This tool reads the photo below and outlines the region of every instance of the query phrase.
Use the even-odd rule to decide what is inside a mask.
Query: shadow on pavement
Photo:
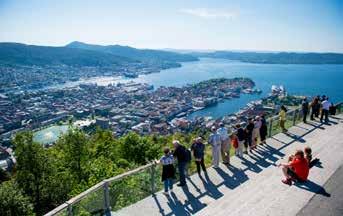
[[[330,197],[332,195],[327,192],[326,192],[325,188],[310,180],[307,181],[303,183],[295,183],[294,185],[298,187],[299,188],[312,192],[316,194],[321,195],[326,197]]]
[[[186,197],[186,199],[184,203],[179,200],[175,193],[172,192],[170,196],[167,195],[168,205],[171,211],[166,214],[164,209],[162,208],[157,195],[153,197],[160,211],[160,214],[164,216],[175,215],[193,215],[208,205],[199,201],[203,197],[208,196],[215,200],[220,199],[224,194],[218,190],[219,187],[224,185],[226,187],[233,190],[249,179],[245,172],[249,170],[256,173],[260,173],[264,169],[270,166],[276,166],[275,163],[286,155],[280,151],[283,149],[297,141],[304,143],[307,141],[303,137],[308,134],[317,129],[326,130],[322,125],[324,124],[316,124],[309,122],[306,124],[314,127],[312,128],[302,128],[307,131],[301,135],[297,135],[289,132],[284,134],[292,139],[292,140],[287,143],[275,137],[270,137],[273,139],[283,144],[280,148],[275,148],[267,144],[263,145],[258,145],[258,148],[251,153],[240,158],[241,162],[246,168],[242,169],[237,168],[231,165],[226,166],[227,170],[219,167],[214,169],[217,174],[223,179],[221,183],[215,184],[211,181],[210,177],[207,173],[203,173],[199,178],[205,190],[202,192],[198,186],[200,185],[193,182],[192,178],[187,178],[189,186],[193,186],[198,195],[196,196],[190,192],[189,187],[182,187],[182,190]],[[323,187],[309,180],[304,183],[294,183],[295,186],[308,191],[328,197],[331,196]],[[313,165],[321,168],[323,167],[319,161]],[[253,161],[247,159],[249,156]]]

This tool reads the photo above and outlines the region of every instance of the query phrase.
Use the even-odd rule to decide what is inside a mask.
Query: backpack
[[[239,148],[238,147],[238,139],[236,135],[232,140],[232,144],[235,149]]]

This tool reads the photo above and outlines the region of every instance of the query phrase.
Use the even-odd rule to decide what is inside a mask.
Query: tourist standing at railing
[[[223,123],[220,123],[219,127],[217,131],[217,132],[220,136],[221,142],[221,153],[222,159],[224,164],[229,164],[230,162],[230,141],[231,143],[230,138],[228,132],[228,130],[224,125]]]
[[[165,148],[164,150],[164,154],[161,158],[159,162],[160,163],[162,164],[162,180],[164,183],[164,194],[167,195],[168,195],[168,191],[173,189],[173,182],[175,178],[175,174],[174,159],[173,155],[170,153],[170,149],[169,148]]]
[[[318,103],[317,104],[315,117],[318,118],[319,118],[320,111],[321,107],[321,98],[319,94],[317,97],[317,101]]]
[[[243,149],[244,143],[246,139],[245,134],[246,136],[246,134],[243,129],[240,124],[237,124],[236,127],[237,131],[236,133],[236,137],[238,141],[238,146],[237,146],[235,154],[240,157],[243,157]]]
[[[265,117],[265,116],[263,113],[261,116],[261,125],[260,130],[261,144],[266,144],[266,140],[268,128],[267,123]]]
[[[191,149],[192,150],[196,165],[198,174],[200,177],[201,173],[201,168],[206,174],[206,169],[204,161],[205,149],[205,145],[204,145],[201,137],[197,137],[199,138],[194,139],[192,144]]]
[[[303,120],[304,123],[307,123],[307,117],[309,109],[309,104],[306,97],[302,100],[302,103],[301,107],[302,105]]]
[[[178,140],[174,140],[173,143],[174,149],[173,156],[177,159],[178,163],[178,169],[180,177],[180,183],[176,186],[185,186],[186,184],[186,180],[185,176],[186,172],[186,168],[187,164],[190,160],[186,147],[182,146]]]
[[[219,134],[217,133],[216,128],[214,125],[211,129],[212,132],[209,137],[208,142],[212,147],[212,163],[214,168],[218,168],[219,166],[220,155],[221,149],[221,138]]]
[[[261,121],[260,116],[256,116],[255,119],[254,123],[254,127],[252,135],[252,149],[255,149],[258,144],[259,144],[260,138],[260,133],[261,123],[262,125]]]
[[[253,130],[255,126],[254,123],[253,118],[249,118],[248,121],[248,123],[245,129],[246,135],[245,148],[246,148],[245,152],[246,154],[249,146],[250,149],[250,153],[252,150],[252,136]]]
[[[315,97],[311,103],[311,120],[314,120],[314,117],[318,118],[319,114],[320,105],[319,102],[319,97],[317,97],[319,96]]]
[[[321,105],[322,103],[322,111],[320,119],[321,122],[323,122],[323,118],[325,115],[325,123],[329,123],[329,117],[328,119],[329,111],[329,110],[332,104],[331,103],[330,101],[329,103],[329,98],[327,97],[322,101]]]
[[[285,106],[283,105],[282,104],[279,114],[279,118],[280,126],[282,130],[282,132],[287,132],[287,129],[285,128],[286,116],[287,110]]]

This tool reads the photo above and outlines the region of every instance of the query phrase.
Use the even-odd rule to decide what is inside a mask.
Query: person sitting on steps
[[[310,168],[311,168],[315,165],[320,161],[318,158],[316,158],[312,160],[312,149],[309,147],[305,147],[304,151],[306,160],[308,161],[309,167]]]
[[[282,171],[285,177],[286,178],[282,180],[283,183],[288,185],[292,185],[292,181],[303,182],[307,181],[307,180],[309,173],[309,165],[305,157],[304,156],[304,152],[301,150],[297,150],[293,157],[289,158],[293,160],[286,164],[282,164],[282,163],[277,166],[281,167],[280,166],[282,167]]]

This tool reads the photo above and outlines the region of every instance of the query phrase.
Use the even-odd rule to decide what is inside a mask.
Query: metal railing
[[[153,194],[162,188],[161,177],[160,166],[158,166],[154,163],[150,163],[145,165],[111,178],[104,180],[78,195],[72,198],[63,204],[54,209],[45,215],[46,216],[64,215],[68,216],[79,215],[110,215],[110,211],[116,211],[143,199]],[[286,128],[288,128],[295,125],[302,120],[302,112],[300,107],[296,109],[287,112]],[[280,132],[278,116],[274,116],[267,119],[268,127],[268,136],[270,137]],[[342,102],[335,105],[337,108],[337,113],[342,113]],[[128,201],[127,197],[132,197]]]

